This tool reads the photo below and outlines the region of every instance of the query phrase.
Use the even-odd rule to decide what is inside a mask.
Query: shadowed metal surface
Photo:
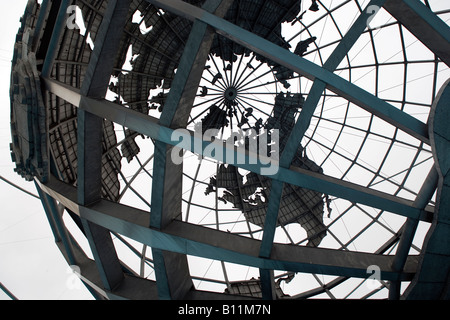
[[[96,299],[302,299],[307,297],[421,299],[448,298],[449,261],[446,243],[448,224],[445,207],[449,197],[446,185],[447,143],[445,103],[447,94],[449,31],[446,21],[450,10],[431,1],[403,0],[397,6],[395,1],[373,0],[363,6],[356,0],[329,1],[189,0],[71,1],[45,0],[41,5],[29,0],[15,46],[11,83],[11,113],[12,153],[19,174],[30,180],[34,179],[57,244],[70,265],[80,266],[80,277]],[[367,281],[374,266],[380,271],[374,287]],[[173,152],[184,149],[183,163],[173,162]],[[370,27],[375,14],[385,21],[375,28]],[[275,174],[264,173],[268,163],[278,168]],[[252,143],[265,146],[263,154],[251,149]],[[202,133],[213,128],[214,142]],[[414,84],[422,79],[429,81],[418,90]],[[273,142],[262,140],[267,133]],[[433,268],[439,260],[440,273]]]

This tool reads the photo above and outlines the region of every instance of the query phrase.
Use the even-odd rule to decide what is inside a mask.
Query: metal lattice
[[[288,299],[315,297],[346,298],[447,298],[448,247],[439,235],[446,227],[446,132],[441,123],[447,114],[436,116],[446,103],[450,56],[449,8],[445,1],[391,0],[298,1],[222,0],[45,1],[40,5],[30,0],[17,37],[12,79],[12,150],[19,173],[35,181],[57,241],[69,264],[80,266],[81,278],[97,298],[245,298]],[[210,142],[197,139],[209,129],[214,129],[215,140],[226,142],[233,157],[239,157],[239,147],[248,153],[251,143],[263,144],[260,134],[279,132],[277,175],[262,174],[262,163],[236,163],[205,152]],[[29,63],[37,84],[34,90],[21,90],[22,64]],[[170,157],[181,141],[171,138],[176,131],[185,142],[183,164],[175,164]],[[71,220],[90,245],[84,248],[66,221]],[[429,280],[430,265],[439,260],[443,270]],[[34,110],[46,116],[45,131]],[[274,145],[266,147],[266,159],[276,150]],[[377,270],[375,286],[367,279]],[[233,132],[252,133],[235,139]],[[34,141],[45,136],[39,149]]]

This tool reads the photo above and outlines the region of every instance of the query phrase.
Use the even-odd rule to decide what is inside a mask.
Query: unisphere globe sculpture
[[[428,299],[449,298],[448,275],[450,271],[448,161],[450,133],[448,129],[450,58],[449,2],[434,0],[333,0],[166,0],[28,1],[15,47],[11,80],[11,151],[18,173],[36,185],[57,244],[69,264],[76,267],[82,281],[97,299],[220,299],[389,298]]]

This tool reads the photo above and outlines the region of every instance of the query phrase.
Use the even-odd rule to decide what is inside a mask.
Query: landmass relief
[[[251,172],[243,176],[238,171],[238,167],[231,165],[220,165],[217,174],[212,177],[205,191],[205,195],[214,194],[217,188],[224,193],[217,199],[225,203],[231,202],[234,207],[241,210],[248,221],[263,228],[268,204],[268,199],[271,187],[271,178]],[[308,246],[318,246],[326,234],[326,227],[323,222],[324,203],[329,204],[328,196],[322,193],[292,185],[286,184],[283,189],[283,193],[277,225],[284,225],[297,222],[305,229],[308,237]],[[264,126],[265,131],[269,131],[274,129],[279,130],[279,151],[283,151],[295,123],[295,117],[298,111],[303,106],[304,99],[301,94],[286,94],[280,93],[275,98],[273,118],[272,116]],[[322,173],[322,168],[307,157],[304,149],[301,145],[297,148],[292,165],[315,172]],[[329,213],[331,208],[327,206]]]

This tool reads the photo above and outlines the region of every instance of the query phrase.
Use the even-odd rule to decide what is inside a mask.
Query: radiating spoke
[[[250,80],[247,82],[243,82],[245,81],[257,71],[264,63],[261,62],[256,68],[252,69],[252,71],[240,82],[236,85],[236,89],[237,88],[240,90],[245,90],[245,86],[266,76],[271,73],[272,73],[272,70],[270,69],[266,71],[259,75],[255,76]]]

